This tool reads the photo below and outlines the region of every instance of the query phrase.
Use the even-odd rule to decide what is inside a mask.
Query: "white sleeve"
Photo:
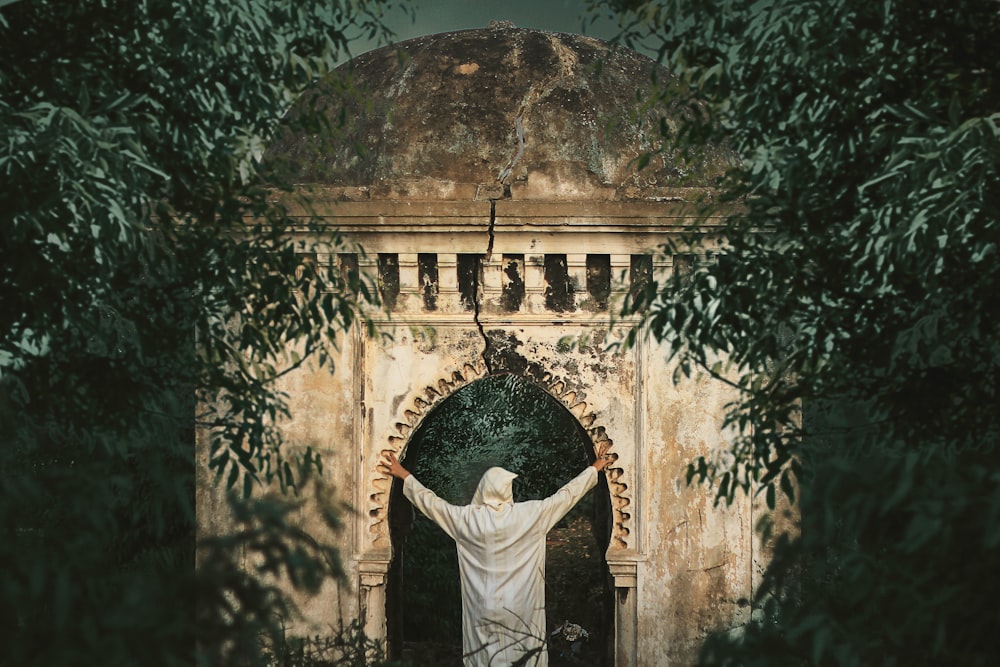
[[[587,492],[596,485],[598,475],[597,471],[592,465],[588,465],[582,472],[552,495],[541,501],[541,521],[543,529],[547,532],[577,504]]]
[[[457,539],[461,516],[465,507],[453,505],[442,499],[423,485],[411,474],[404,480],[403,485],[404,494],[409,501],[426,516],[437,524],[453,539]]]

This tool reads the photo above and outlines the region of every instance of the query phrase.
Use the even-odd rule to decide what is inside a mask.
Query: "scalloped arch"
[[[400,406],[392,432],[382,444],[377,457],[390,452],[402,455],[412,435],[422,420],[437,405],[463,387],[487,376],[485,365],[467,363],[444,374],[434,383],[413,391]],[[516,374],[540,387],[557,400],[578,420],[598,450],[610,453],[617,459],[613,442],[600,422],[600,415],[591,410],[585,400],[585,391],[571,382],[549,373],[539,376],[528,374]],[[387,523],[388,498],[392,480],[373,466],[369,480],[367,534],[374,549],[388,549],[391,545]],[[606,470],[613,517],[610,547],[617,549],[628,549],[631,526],[629,487],[623,469],[612,464]]]

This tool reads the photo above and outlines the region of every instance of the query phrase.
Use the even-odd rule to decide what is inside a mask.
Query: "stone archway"
[[[635,665],[637,639],[636,572],[637,556],[629,541],[632,526],[630,486],[623,468],[613,464],[606,470],[607,490],[611,511],[611,526],[608,547],[605,558],[614,589],[614,626],[613,665]],[[370,470],[366,532],[371,548],[361,558],[359,564],[360,604],[361,616],[368,636],[387,638],[386,597],[392,546],[389,524],[389,505],[392,488],[392,479],[378,472],[373,463]],[[443,401],[465,386],[488,375],[485,364],[476,361],[448,370],[434,382],[412,392],[400,404],[392,428],[381,442],[376,442],[375,460],[390,451],[403,457],[408,442],[424,418]],[[595,447],[612,455],[617,461],[618,455],[599,414],[590,408],[586,400],[586,388],[565,377],[559,376],[533,364],[528,364],[517,374],[532,382],[561,404],[575,419]]]

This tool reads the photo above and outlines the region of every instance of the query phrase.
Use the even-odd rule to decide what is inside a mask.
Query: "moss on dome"
[[[513,185],[532,198],[588,197],[588,193],[633,187],[652,188],[714,185],[732,161],[726,150],[706,150],[693,161],[668,150],[656,154],[645,169],[636,173],[637,158],[660,147],[660,117],[676,131],[691,111],[683,104],[677,81],[655,62],[630,50],[582,36],[516,28],[503,24],[488,28],[427,36],[368,52],[344,65],[305,95],[289,113],[294,120],[303,104],[322,107],[329,125],[288,131],[273,142],[267,153],[293,183],[370,187],[410,181],[491,184]],[[654,71],[659,85],[678,92],[670,101],[653,108],[640,103],[652,93]]]

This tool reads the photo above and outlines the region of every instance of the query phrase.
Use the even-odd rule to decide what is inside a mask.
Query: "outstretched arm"
[[[403,492],[407,499],[425,515],[442,528],[446,534],[455,539],[457,535],[462,508],[450,504],[439,497],[432,491],[423,486],[406,468],[401,465],[393,452],[387,452],[378,466],[379,471],[404,481]]]
[[[579,502],[586,493],[596,485],[598,474],[613,461],[614,456],[602,449],[598,451],[596,460],[576,477],[557,491],[551,496],[541,501],[541,514],[544,530],[548,531]],[[594,469],[595,473],[591,473],[590,468]]]

